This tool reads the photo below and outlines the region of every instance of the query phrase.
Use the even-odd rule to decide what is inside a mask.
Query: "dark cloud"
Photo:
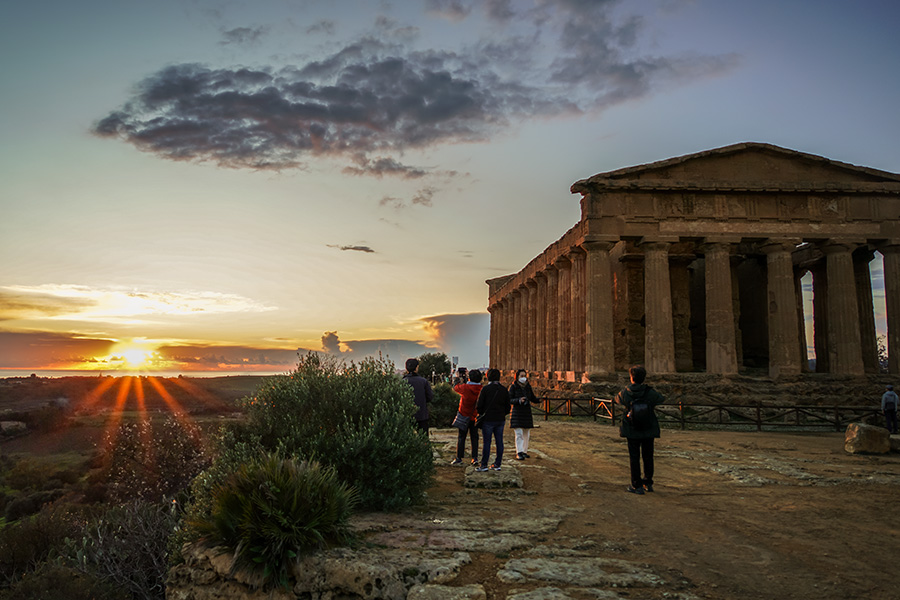
[[[431,207],[432,205],[432,198],[436,191],[435,189],[430,187],[421,189],[413,196],[412,201],[413,204],[417,204],[422,206]]]
[[[306,29],[306,34],[322,33],[329,35],[333,35],[336,31],[336,23],[331,20],[323,20],[312,25]]]
[[[375,250],[368,246],[360,245],[330,245],[329,243],[328,247],[335,248],[344,251],[354,251],[366,253],[375,253]]]
[[[420,342],[406,340],[386,339],[341,341],[336,330],[323,333],[322,339],[322,352],[350,360],[357,360],[367,357],[384,357],[394,361],[398,365],[403,363],[406,358],[417,356],[435,349]]]
[[[138,83],[131,101],[97,121],[92,130],[98,136],[121,139],[143,150],[171,160],[210,162],[226,167],[276,170],[301,167],[314,157],[329,156],[347,160],[347,172],[355,175],[424,177],[426,170],[405,165],[394,158],[409,150],[463,142],[478,142],[527,119],[599,110],[616,103],[642,97],[665,85],[719,74],[736,65],[736,56],[664,57],[641,56],[637,44],[645,25],[638,17],[614,18],[612,8],[617,2],[592,0],[545,0],[518,14],[510,1],[494,0],[482,6],[493,20],[517,20],[516,35],[494,35],[488,42],[455,51],[412,51],[409,44],[420,32],[385,18],[377,22],[378,35],[356,40],[323,59],[292,66],[215,68],[199,64],[178,64],[166,67]],[[464,19],[476,4],[460,0],[428,0],[429,11],[454,20]],[[229,43],[248,43],[261,37],[263,28],[237,28],[225,33]],[[315,25],[327,30],[326,21]]]
[[[84,336],[46,332],[0,332],[0,368],[15,369],[72,368],[90,361],[94,356],[106,355],[115,344],[114,340]]]
[[[203,371],[226,370],[244,370],[251,371],[266,370],[270,371],[281,370],[288,371],[298,363],[298,352],[303,353],[305,349],[278,349],[241,346],[178,345],[160,346],[156,351],[159,356],[157,362],[165,365],[168,370]]]
[[[407,208],[411,205],[417,205],[425,207],[431,207],[433,196],[439,191],[432,187],[426,187],[417,191],[410,200],[409,202],[399,198],[390,196],[385,196],[380,199],[379,206],[391,208],[395,210],[401,210]]]
[[[219,43],[222,45],[252,45],[258,42],[267,32],[269,28],[263,27],[256,27],[252,28],[246,27],[239,27],[227,31],[223,31],[223,40]]]
[[[423,169],[405,165],[391,158],[382,157],[374,159],[370,159],[364,155],[359,155],[354,158],[358,166],[349,166],[343,169],[344,173],[360,176],[365,175],[381,178],[386,175],[399,177],[405,179],[415,179],[423,177],[428,173]]]

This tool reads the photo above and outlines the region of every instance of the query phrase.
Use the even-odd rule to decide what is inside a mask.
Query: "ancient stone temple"
[[[516,274],[489,280],[490,364],[504,370],[523,368],[563,380],[580,381],[624,370],[641,362],[653,373],[699,372],[729,374],[751,370],[776,379],[809,371],[808,348],[814,348],[815,371],[851,376],[877,372],[878,364],[870,264],[878,251],[883,257],[889,371],[900,374],[900,174],[851,165],[766,144],[744,143],[649,164],[602,173],[572,184],[571,192],[581,194],[581,220]],[[813,315],[804,315],[800,278],[811,272]],[[804,318],[813,317],[813,339],[808,341]]]

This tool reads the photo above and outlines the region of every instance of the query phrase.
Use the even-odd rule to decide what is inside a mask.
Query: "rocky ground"
[[[355,550],[335,550],[306,560],[296,568],[297,584],[284,598],[404,598],[430,600],[466,598],[530,600],[535,599],[791,599],[900,599],[897,577],[900,537],[895,514],[900,503],[900,454],[850,455],[843,450],[844,434],[664,430],[656,445],[657,467],[655,493],[639,496],[628,493],[627,447],[614,428],[594,422],[558,419],[538,422],[526,462],[505,459],[501,472],[477,473],[470,467],[448,465],[455,452],[455,430],[431,430],[438,472],[425,504],[400,515],[362,515],[353,522],[365,542]],[[234,588],[202,591],[194,585],[171,580],[169,599],[238,597]],[[215,579],[193,573],[191,580]]]
[[[440,430],[432,433],[444,460],[426,505],[417,518],[451,532],[464,525],[474,535],[468,549],[472,562],[463,566],[452,585],[480,585],[488,598],[758,598],[877,599],[900,598],[896,557],[900,557],[900,531],[895,513],[900,507],[900,455],[854,456],[843,451],[843,433],[786,433],[665,430],[656,447],[657,467],[655,493],[638,496],[626,492],[628,477],[627,448],[613,427],[592,422],[540,421],[532,434],[531,459],[521,462],[506,459],[502,473],[475,473],[470,469],[446,465],[453,456],[455,431]],[[497,479],[498,474],[523,487],[495,488],[466,487]],[[372,538],[384,542],[391,536],[383,531]]]

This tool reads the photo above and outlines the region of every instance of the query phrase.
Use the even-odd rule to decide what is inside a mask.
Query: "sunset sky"
[[[397,363],[426,351],[444,351],[469,367],[487,364],[487,279],[517,271],[579,219],[579,197],[568,192],[571,183],[598,173],[746,141],[765,142],[854,164],[900,173],[900,36],[900,4],[893,0],[761,0],[754,2],[711,0],[448,0],[355,2],[339,0],[162,0],[5,2],[0,10],[0,314],[0,373],[51,370],[206,372],[286,372],[295,365],[298,350],[329,351],[354,359],[380,350]]]

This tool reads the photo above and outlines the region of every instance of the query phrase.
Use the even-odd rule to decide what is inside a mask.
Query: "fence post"
[[[543,401],[544,407],[544,420],[547,421],[549,417],[550,402],[549,398],[544,397]]]
[[[762,431],[761,407],[761,401],[757,400],[756,407],[756,414],[757,430],[758,432]]]
[[[681,429],[684,430],[686,429],[686,425],[684,413],[684,408],[683,401],[679,401],[678,406],[679,404],[679,416],[681,424]]]
[[[837,405],[835,405],[834,410],[834,414],[835,430],[836,432],[840,432],[840,416],[839,409]]]

